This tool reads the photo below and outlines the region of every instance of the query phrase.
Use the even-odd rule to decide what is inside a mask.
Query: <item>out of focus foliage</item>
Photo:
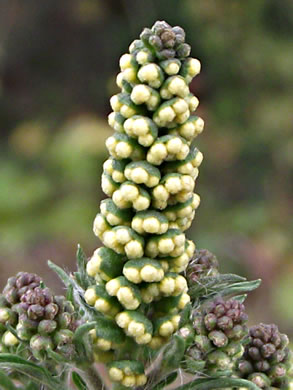
[[[187,30],[188,40],[193,48],[192,55],[202,61],[202,74],[193,81],[192,89],[201,99],[200,114],[206,121],[205,131],[198,144],[205,157],[197,189],[203,200],[189,235],[201,247],[207,247],[218,255],[223,270],[241,272],[250,277],[262,277],[265,283],[253,297],[252,308],[256,320],[273,321],[277,316],[282,330],[289,332],[293,314],[292,298],[293,288],[292,234],[293,184],[293,5],[292,0],[249,0],[245,2],[221,0],[106,0],[25,1],[5,0],[0,3],[0,125],[1,130],[0,181],[0,207],[1,283],[11,274],[21,269],[39,271],[49,257],[69,267],[73,265],[75,245],[78,241],[91,252],[98,244],[90,229],[101,194],[100,176],[106,153],[104,139],[112,133],[105,120],[109,110],[109,96],[116,91],[114,80],[118,69],[118,59],[142,27],[152,25],[155,19],[164,19],[173,25],[181,25]]]

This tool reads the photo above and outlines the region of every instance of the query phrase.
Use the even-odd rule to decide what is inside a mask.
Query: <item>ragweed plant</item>
[[[3,389],[66,389],[139,388],[159,390],[171,385],[180,389],[213,389],[217,388],[286,389],[290,387],[290,354],[287,337],[280,333],[276,325],[258,325],[249,329],[244,304],[246,293],[258,287],[260,280],[250,282],[236,275],[220,273],[217,258],[207,250],[197,250],[194,242],[186,237],[186,231],[190,226],[200,202],[195,186],[203,156],[192,141],[203,131],[204,121],[194,113],[200,101],[190,92],[189,84],[200,71],[200,61],[190,56],[191,48],[185,41],[185,31],[179,27],[172,27],[165,22],[156,22],[151,29],[146,28],[120,59],[120,72],[117,77],[117,84],[121,91],[110,99],[112,111],[109,116],[109,124],[116,132],[105,141],[110,157],[105,161],[101,183],[103,191],[108,197],[102,201],[92,229],[102,244],[88,259],[79,246],[77,253],[77,271],[69,275],[50,261],[49,266],[58,274],[67,287],[67,296],[56,296],[37,275],[21,272],[8,280],[0,299],[0,382]]]

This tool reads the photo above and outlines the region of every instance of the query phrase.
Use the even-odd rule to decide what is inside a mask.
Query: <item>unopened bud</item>
[[[17,319],[16,313],[11,310],[12,309],[6,308],[8,307],[2,308],[0,306],[0,323],[7,325],[12,325],[16,323]]]
[[[54,335],[54,342],[58,345],[63,345],[72,343],[73,337],[73,332],[67,329],[63,329],[59,331]]]
[[[55,331],[57,327],[57,325],[56,321],[52,320],[43,320],[39,323],[38,328],[38,334],[39,332],[42,336],[43,335],[49,334]]]
[[[208,334],[208,338],[212,341],[214,345],[220,348],[223,347],[227,346],[228,342],[228,338],[227,337],[223,332],[219,331],[213,331]]]
[[[205,352],[209,351],[212,347],[212,346],[211,342],[207,336],[201,335],[203,336],[197,335],[194,339],[195,344],[200,350]]]
[[[8,347],[15,346],[18,344],[19,344],[19,340],[9,331],[6,331],[2,337],[2,341],[4,345]]]
[[[270,385],[271,384],[269,379],[265,374],[261,373],[254,373],[250,375],[249,375],[248,379],[260,388],[268,388]]]

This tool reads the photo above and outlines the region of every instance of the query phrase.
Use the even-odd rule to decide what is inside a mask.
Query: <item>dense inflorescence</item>
[[[0,313],[1,351],[9,351],[13,352],[20,343],[29,344],[29,349],[35,359],[40,360],[48,358],[48,353],[52,352],[60,355],[67,359],[72,359],[75,354],[75,348],[73,344],[73,335],[77,324],[73,305],[62,296],[54,296],[50,289],[44,286],[40,277],[37,275],[24,272],[20,272],[14,277],[9,278],[7,284],[4,288],[0,301]]]
[[[194,138],[203,131],[204,121],[193,113],[200,102],[190,91],[189,83],[200,71],[200,61],[190,57],[190,46],[185,43],[185,33],[181,27],[172,27],[165,22],[156,22],[151,29],[145,29],[138,40],[130,45],[129,52],[120,58],[120,72],[117,77],[117,84],[122,91],[111,98],[110,103],[113,111],[109,116],[109,124],[116,132],[105,141],[110,157],[104,164],[102,179],[102,189],[109,198],[101,201],[100,212],[94,220],[94,232],[105,246],[96,250],[87,265],[88,275],[95,278],[96,284],[88,288],[85,294],[86,302],[113,322],[110,327],[122,330],[127,339],[132,338],[137,344],[157,349],[166,343],[178,329],[181,311],[190,300],[187,283],[183,273],[194,254],[195,244],[186,238],[185,231],[190,227],[201,198],[194,191],[199,166],[203,158],[202,153],[191,144]],[[113,353],[113,361],[109,366],[109,375],[112,380],[129,387],[141,385],[147,380],[140,362],[122,361],[116,358],[117,343],[101,338],[92,331],[96,347]]]
[[[247,337],[248,331],[246,324],[248,317],[245,311],[244,305],[235,299],[225,300],[221,297],[217,297],[204,306],[194,310],[192,317],[192,322],[194,333],[194,337],[186,354],[186,359],[183,365],[186,370],[191,372],[200,371],[210,375],[228,370],[232,371],[235,370],[237,361],[243,356],[244,350],[244,343]],[[181,332],[185,331],[181,328]]]
[[[288,372],[291,366],[290,359],[291,352],[288,347],[289,341],[286,335],[280,333],[277,326],[273,324],[262,324],[251,327],[249,331],[249,341],[246,345],[243,359],[238,364],[238,368],[241,376],[248,379],[256,384],[258,387],[267,389],[272,388],[280,388],[284,389],[288,387],[290,380]]]

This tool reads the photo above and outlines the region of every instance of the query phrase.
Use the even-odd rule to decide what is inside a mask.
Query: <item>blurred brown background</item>
[[[205,156],[197,186],[202,202],[193,225],[188,234],[200,248],[206,247],[217,254],[223,271],[236,272],[251,278],[262,277],[263,285],[247,300],[252,321],[277,321],[283,331],[293,334],[293,263],[292,259],[293,99],[293,0],[249,0],[245,1],[209,0],[48,0],[44,2],[35,0],[0,0],[0,231],[0,280],[2,287],[8,276],[22,270],[40,272],[49,285],[62,289],[45,263],[49,258],[68,269],[74,269],[76,243],[80,243],[88,255],[100,244],[92,232],[92,223],[101,198],[100,179],[102,163],[106,158],[106,149],[102,141],[112,133],[106,122],[109,111],[109,97],[116,92],[115,81],[120,55],[127,51],[129,43],[138,36],[144,26],[150,26],[158,19],[163,19],[174,25],[180,25],[186,29],[188,42],[193,46],[192,55],[202,61],[202,74],[192,82],[192,90],[201,100],[199,111],[206,123],[205,131],[196,142]]]

